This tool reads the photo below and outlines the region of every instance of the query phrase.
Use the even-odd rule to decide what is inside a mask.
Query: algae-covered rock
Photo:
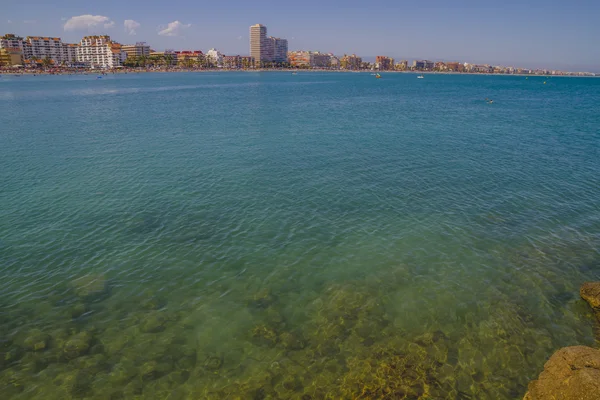
[[[24,347],[28,350],[33,351],[41,351],[46,350],[50,342],[51,338],[49,334],[45,333],[38,329],[32,329],[27,335],[23,343]]]
[[[91,385],[93,380],[93,376],[85,372],[75,370],[71,370],[68,372],[58,375],[54,382],[58,386],[66,393],[71,397],[79,398],[87,396],[91,390]]]
[[[585,282],[580,288],[580,294],[583,299],[588,302],[588,303],[595,311],[600,312],[600,282]]]
[[[137,376],[139,372],[137,367],[133,361],[122,358],[120,362],[114,365],[108,375],[108,380],[112,386],[118,386],[123,385],[127,383]]]
[[[589,347],[581,346],[565,347],[553,354],[544,366],[544,370],[537,379],[531,382],[528,387],[528,391],[523,400],[556,400],[554,399],[600,400],[600,351]]]
[[[288,350],[300,350],[305,349],[306,343],[302,336],[298,334],[291,332],[283,332],[279,337],[279,341],[282,347]]]
[[[252,330],[252,337],[255,343],[259,345],[267,346],[271,347],[275,345],[278,341],[278,336],[276,331],[270,327],[265,325],[257,325]]]
[[[217,371],[222,367],[223,363],[223,358],[222,356],[214,355],[208,355],[204,361],[203,366],[206,370],[213,372]]]
[[[107,294],[108,290],[108,282],[106,276],[103,274],[89,274],[73,280],[70,285],[78,296],[86,300],[90,300],[96,297]]]
[[[87,353],[91,345],[92,341],[92,336],[88,331],[83,331],[69,338],[64,344],[63,349],[63,353],[66,359],[73,359],[83,355]]]
[[[276,301],[276,297],[271,293],[269,289],[263,288],[257,292],[252,295],[248,300],[248,306],[256,308],[268,308]]]
[[[8,341],[3,343],[0,347],[0,370],[8,367],[19,361],[23,357],[24,353],[23,349],[19,346],[18,346]]]
[[[140,368],[140,374],[143,380],[146,381],[154,380],[168,373],[171,369],[170,365],[166,363],[160,363],[155,360],[144,363]]]
[[[27,376],[22,372],[15,369],[10,368],[5,370],[0,373],[0,392],[1,396],[6,396],[7,399],[18,394],[24,391],[27,380]]]
[[[150,313],[141,321],[141,330],[146,333],[157,333],[165,330],[166,326],[171,319],[169,315],[165,312],[159,311],[155,311]]]

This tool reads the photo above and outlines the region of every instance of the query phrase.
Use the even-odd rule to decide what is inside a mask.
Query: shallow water
[[[600,79],[461,76],[386,74],[378,81],[368,74],[200,73],[106,76],[0,77],[0,353],[0,393],[11,399],[158,399],[293,399],[386,398],[511,399],[523,396],[528,381],[538,375],[546,359],[559,347],[577,344],[594,345],[593,319],[577,292],[582,281],[600,279]]]

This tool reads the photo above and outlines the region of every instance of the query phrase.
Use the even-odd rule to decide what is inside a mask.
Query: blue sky
[[[92,2],[69,0],[33,0],[7,1],[1,7],[0,32],[17,34],[58,36],[69,42],[77,42],[86,34],[106,33],[121,43],[144,41],[159,51],[166,48],[206,50],[214,46],[226,54],[248,54],[248,29],[251,24],[261,23],[267,26],[269,35],[288,38],[290,50],[301,49],[333,52],[337,54],[354,53],[363,56],[387,55],[405,59],[422,58],[513,65],[600,71],[600,0],[544,1],[537,0],[455,1],[449,0],[409,1],[399,0],[345,1],[309,0],[289,1],[253,0],[173,0],[160,2],[151,0],[108,0]]]

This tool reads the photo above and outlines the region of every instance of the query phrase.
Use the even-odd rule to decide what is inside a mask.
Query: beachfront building
[[[292,51],[288,53],[288,61],[291,66],[297,68],[308,68],[312,67],[314,58],[313,57],[313,53],[309,51]]]
[[[395,70],[400,71],[404,71],[408,70],[408,61],[406,60],[401,60],[400,62],[395,64]]]
[[[333,55],[318,52],[306,51],[293,51],[288,53],[288,60],[289,64],[293,67],[300,68],[331,68]]]
[[[178,65],[183,66],[189,68],[200,64],[204,58],[203,52],[199,50],[186,50],[182,51],[175,51],[176,59]]]
[[[51,59],[56,65],[64,61],[64,53],[62,39],[55,37],[28,36],[24,45],[24,58],[30,60],[36,60]]]
[[[20,37],[13,34],[5,34],[4,36],[0,37],[0,48],[2,48],[9,49],[7,48],[13,49],[18,48],[22,53],[23,51],[24,41],[23,37]]]
[[[379,70],[393,70],[394,68],[394,59],[386,56],[376,56],[376,59],[375,68]]]
[[[357,56],[354,54],[350,55],[344,55],[344,57],[340,60],[341,68],[347,70],[357,70],[361,69],[362,63],[362,58]]]
[[[218,51],[217,49],[213,48],[206,53],[207,60],[208,58],[212,64],[219,67],[223,65],[223,54]]]
[[[109,36],[105,35],[96,35],[92,36],[86,36],[82,39],[78,48],[77,49],[77,61],[84,64],[89,67],[94,68],[111,68],[120,67],[127,57],[127,53],[122,50],[122,45],[111,40]]]
[[[464,68],[464,65],[460,63],[456,62],[447,62],[446,65],[447,70],[451,72],[463,72]]]
[[[150,46],[143,42],[137,42],[136,44],[126,45],[122,45],[122,50],[127,54],[127,58],[131,58],[148,57],[150,56]]]
[[[23,54],[21,49],[17,47],[2,47],[0,50],[0,67],[9,67],[23,64]]]
[[[288,54],[288,41],[284,39],[272,37],[267,37],[267,29],[265,25],[257,24],[250,27],[250,56],[254,61],[258,67],[264,66],[265,64],[272,63],[284,63],[288,61],[287,52]]]
[[[271,62],[270,52],[271,41],[267,37],[267,29],[265,25],[257,24],[250,27],[250,56],[254,59],[255,63],[261,65],[266,62]]]
[[[272,62],[277,63],[286,63],[288,60],[287,52],[288,54],[288,43],[287,39],[276,38],[274,37],[267,38],[271,41],[271,45],[269,46],[273,53],[271,58]]]
[[[413,70],[426,71],[428,71],[433,70],[435,65],[434,62],[427,60],[414,60],[413,63],[413,67],[412,65]]]

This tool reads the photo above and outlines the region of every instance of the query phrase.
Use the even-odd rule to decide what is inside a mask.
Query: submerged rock
[[[29,332],[23,343],[25,348],[32,351],[43,351],[48,347],[51,337],[47,334],[38,329],[34,329]]]
[[[588,302],[588,303],[598,314],[600,311],[600,282],[585,282],[580,289],[580,294],[583,299]]]
[[[106,276],[103,274],[89,274],[71,281],[70,285],[74,290],[77,295],[83,299],[90,300],[98,296],[102,296],[108,292],[108,284]]]
[[[557,399],[600,400],[600,351],[586,346],[575,346],[564,348],[554,353],[544,366],[544,370],[537,380],[530,382],[524,400],[552,400]]]
[[[73,359],[86,354],[90,347],[92,341],[92,337],[90,333],[84,331],[72,336],[69,340],[66,341],[63,347],[64,356],[68,359]]]

